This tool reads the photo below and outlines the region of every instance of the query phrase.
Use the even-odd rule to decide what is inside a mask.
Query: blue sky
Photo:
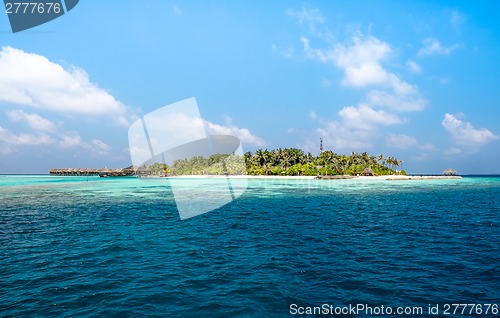
[[[298,147],[316,154],[321,136],[327,148],[339,153],[362,152],[395,156],[404,161],[403,166],[409,173],[438,173],[450,167],[464,173],[500,173],[500,89],[500,30],[496,1],[414,1],[273,1],[269,3],[245,1],[118,1],[85,0],[64,16],[36,28],[12,34],[6,14],[0,14],[0,173],[46,173],[51,167],[125,167],[131,164],[127,136],[128,126],[139,116],[171,103],[195,96],[202,115],[215,132],[237,135],[242,140],[244,149]]]

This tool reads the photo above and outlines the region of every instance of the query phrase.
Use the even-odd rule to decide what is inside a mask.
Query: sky
[[[82,0],[73,10],[57,19],[29,30],[12,34],[6,13],[0,13],[0,173],[47,173],[50,168],[76,167],[81,168],[119,168],[131,165],[127,129],[137,118],[166,105],[195,97],[201,114],[212,132],[237,136],[242,142],[244,151],[297,147],[318,155],[319,139],[323,138],[324,148],[338,153],[365,152],[375,155],[382,154],[403,160],[403,168],[410,173],[439,173],[451,167],[461,174],[500,174],[500,24],[497,1],[221,1],[112,1]]]

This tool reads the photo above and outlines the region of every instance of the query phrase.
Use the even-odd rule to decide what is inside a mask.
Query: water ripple
[[[287,316],[290,304],[318,306],[324,303],[340,306],[355,304],[428,306],[428,304],[461,302],[480,303],[498,302],[500,293],[500,183],[496,181],[472,179],[463,182],[451,181],[360,184],[353,182],[314,184],[307,188],[300,182],[255,181],[243,196],[223,208],[187,221],[180,222],[172,195],[163,183],[131,181],[76,182],[28,185],[25,179],[21,185],[2,187],[0,211],[0,310],[3,316],[120,317],[124,316],[217,317],[254,317]]]

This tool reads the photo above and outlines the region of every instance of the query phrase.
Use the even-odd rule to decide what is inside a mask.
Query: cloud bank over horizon
[[[85,153],[104,158],[111,158],[116,151],[120,153],[126,150],[117,148],[102,140],[107,138],[106,134],[95,132],[94,136],[86,140],[78,130],[72,127],[72,123],[83,117],[90,124],[98,124],[100,128],[109,127],[117,133],[125,132],[131,120],[138,118],[132,110],[96,84],[91,82],[86,71],[75,66],[66,69],[41,55],[5,46],[0,52],[0,108],[7,108],[3,113],[7,122],[0,122],[0,155],[7,155],[15,153],[22,153],[22,149],[43,147],[57,151],[68,151],[81,154]],[[221,125],[206,120],[205,124],[210,133],[235,135],[248,145],[265,146],[265,141],[251,133],[249,129],[239,127],[229,122]],[[43,116],[32,111],[43,112]],[[6,128],[6,123],[13,127]]]
[[[29,32],[3,35],[0,44],[0,172],[46,172],[48,167],[59,166],[126,167],[131,161],[126,129],[130,124],[161,106],[194,97],[199,101],[206,131],[215,134],[230,134],[238,137],[247,151],[296,147],[317,155],[321,137],[324,148],[342,154],[365,151],[404,159],[409,172],[437,173],[451,167],[463,173],[498,172],[500,134],[498,101],[500,96],[494,84],[498,81],[500,43],[494,35],[500,32],[493,5],[470,6],[460,2],[452,7],[445,3],[386,3],[316,2],[294,3],[280,1],[269,4],[238,2],[226,2],[215,5],[203,2],[178,4],[166,3],[142,7],[142,14],[137,15],[132,5],[124,5],[120,15],[105,17],[111,27],[104,29],[93,21],[78,18],[95,14],[95,5],[82,6],[72,19],[61,19]],[[104,2],[99,5],[102,10],[114,10],[113,4]]]

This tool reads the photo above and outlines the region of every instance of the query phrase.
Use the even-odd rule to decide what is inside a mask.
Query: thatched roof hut
[[[448,169],[444,171],[443,170],[443,175],[448,176],[457,175],[457,171],[452,169]]]
[[[88,168],[53,168],[49,170],[50,175],[67,176],[99,176],[103,177],[116,176],[134,176],[139,167],[135,166],[130,166],[125,168],[119,169],[110,169],[106,167],[100,169]]]
[[[122,169],[122,171],[125,175],[130,176],[135,175],[139,167],[135,165],[133,165]]]
[[[365,176],[375,176],[375,175],[374,171],[370,168],[365,168],[361,173],[360,175]]]
[[[101,177],[105,177],[110,176],[108,175],[112,172],[111,171],[108,167],[105,167],[99,170],[99,176]]]

